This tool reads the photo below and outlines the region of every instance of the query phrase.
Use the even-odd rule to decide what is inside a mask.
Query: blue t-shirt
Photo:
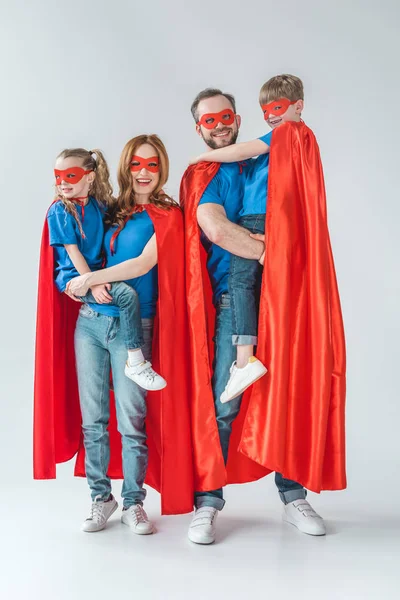
[[[251,164],[246,179],[243,201],[243,207],[240,213],[240,217],[247,215],[266,214],[269,164],[269,152],[258,157]],[[259,139],[269,146],[271,145],[272,131],[259,138]]]
[[[64,291],[68,282],[73,278],[79,275],[63,246],[75,243],[92,271],[102,268],[102,245],[104,233],[103,216],[104,210],[94,198],[90,197],[88,202],[84,209],[84,219],[82,223],[82,208],[79,204],[76,207],[85,237],[81,235],[77,222],[73,215],[66,211],[64,204],[60,201],[56,201],[50,208],[47,215],[47,220],[49,229],[50,245],[54,248],[56,265],[55,270],[55,282],[60,292]]]
[[[153,223],[145,209],[144,211],[133,215],[119,234],[115,242],[115,254],[111,255],[110,244],[111,238],[117,227],[113,226],[106,233],[104,237],[104,250],[106,257],[106,266],[109,267],[116,265],[124,261],[139,257],[147,243],[155,232]],[[145,275],[125,281],[132,286],[138,294],[140,303],[140,312],[142,318],[151,318],[155,316],[158,293],[158,269],[156,265]],[[110,316],[119,317],[119,307],[104,304],[91,305],[96,312]]]
[[[228,219],[233,222],[237,223],[242,205],[244,186],[246,177],[247,165],[241,166],[237,163],[222,163],[218,172],[210,182],[207,187],[198,205],[209,203],[219,204],[224,207]],[[221,294],[228,292],[228,279],[230,267],[230,260],[231,254],[217,245],[212,243],[202,231],[201,240],[203,245],[208,254],[207,263],[207,267],[213,291],[213,299],[214,303],[218,302]]]

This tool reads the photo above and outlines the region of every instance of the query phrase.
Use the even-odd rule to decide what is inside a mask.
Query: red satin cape
[[[196,215],[197,207],[205,188],[218,171],[219,164],[200,163],[186,170],[181,183],[181,203],[184,207],[187,263],[187,284],[193,367],[192,414],[192,435],[195,463],[195,488],[200,491],[214,489],[226,483],[241,483],[258,479],[274,470],[314,491],[342,489],[346,487],[345,454],[345,341],[339,297],[327,223],[325,187],[318,146],[313,133],[304,123],[288,123],[274,130],[270,156],[267,214],[266,219],[266,252],[260,306],[257,355],[270,371],[245,393],[239,415],[233,425],[228,461],[225,470],[219,442],[211,385],[212,337],[214,329],[214,311],[211,301],[211,288],[206,270],[205,253],[201,245]]]
[[[162,391],[148,393],[146,426],[149,460],[146,483],[161,493],[161,514],[175,514],[191,512],[193,508],[193,470],[191,446],[189,394],[190,366],[187,313],[185,291],[183,218],[181,210],[175,207],[167,210],[146,204],[146,209],[154,225],[157,241],[159,298],[154,326],[152,363],[155,369],[163,374],[169,385]],[[67,461],[77,454],[75,475],[85,476],[83,439],[81,429],[81,418],[76,374],[73,335],[80,305],[58,291],[54,283],[54,253],[49,243],[49,233],[46,219],[44,226],[41,245],[38,296],[34,400],[34,479],[50,479],[56,477],[56,464]],[[112,478],[122,478],[121,441],[116,425],[115,409],[113,392],[110,392],[110,461],[108,475]],[[179,378],[175,372],[179,364]]]

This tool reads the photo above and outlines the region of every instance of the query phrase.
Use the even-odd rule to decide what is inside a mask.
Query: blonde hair
[[[164,192],[162,188],[168,180],[169,172],[169,158],[165,146],[159,137],[156,134],[146,135],[145,134],[134,137],[126,143],[121,155],[118,168],[118,181],[120,192],[113,211],[108,220],[109,224],[117,224],[119,233],[123,228],[127,219],[136,203],[132,177],[130,168],[132,157],[136,154],[139,147],[144,144],[150,144],[158,155],[160,168],[159,171],[160,176],[157,186],[150,196],[150,203],[167,210],[174,206],[179,206],[175,201]]]
[[[82,160],[82,167],[86,170],[95,172],[95,178],[89,189],[90,195],[94,197],[96,201],[106,208],[111,207],[115,202],[113,195],[113,190],[110,181],[110,175],[108,166],[103,154],[100,150],[96,149],[89,151],[82,148],[76,148],[72,149],[65,149],[58,155],[57,159],[78,158]],[[65,198],[62,194],[57,193],[56,199],[62,202],[65,208],[75,219],[78,225],[81,234],[84,239],[85,236],[75,204],[72,199]]]
[[[292,101],[296,101],[300,99],[304,100],[304,89],[301,79],[293,75],[287,74],[283,74],[281,75],[275,76],[268,80],[261,88],[259,98],[260,105],[269,103],[280,98],[286,98]]]

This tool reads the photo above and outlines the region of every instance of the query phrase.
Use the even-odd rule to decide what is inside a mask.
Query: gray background
[[[348,357],[347,434],[349,490],[315,498],[321,512],[335,505],[355,507],[353,517],[336,517],[350,522],[359,509],[367,512],[366,526],[390,512],[392,524],[399,525],[395,511],[400,490],[398,369],[399,365],[399,193],[398,189],[399,155],[399,3],[395,1],[284,1],[160,1],[18,1],[2,2],[0,16],[1,93],[0,98],[0,152],[2,220],[1,251],[2,260],[1,405],[0,433],[1,447],[2,499],[20,515],[26,500],[33,497],[38,505],[29,513],[47,519],[50,499],[54,509],[61,494],[67,503],[78,494],[76,529],[89,501],[84,485],[71,479],[71,465],[62,465],[57,482],[31,482],[31,443],[33,364],[38,254],[42,222],[53,193],[53,166],[56,155],[65,147],[101,148],[108,158],[114,181],[119,154],[128,138],[144,132],[160,134],[172,160],[168,191],[177,199],[180,179],[190,157],[203,149],[190,113],[190,103],[200,89],[214,85],[234,94],[243,119],[240,140],[249,140],[267,131],[258,102],[259,87],[271,76],[285,71],[302,77],[305,87],[304,121],[317,133],[325,171],[330,227],[345,324]],[[259,503],[259,509],[269,496],[276,511],[276,493],[269,479],[258,483],[227,490],[234,508]],[[34,598],[38,579],[32,574],[31,590]],[[178,518],[184,536],[188,518]],[[156,598],[179,597],[178,593],[169,596],[164,589]],[[150,493],[156,508],[159,500]]]

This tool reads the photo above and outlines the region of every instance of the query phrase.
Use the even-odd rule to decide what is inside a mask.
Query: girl
[[[112,190],[109,180],[109,171],[105,160],[100,150],[90,151],[79,148],[63,151],[57,158],[54,173],[58,194],[47,215],[50,243],[54,249],[56,265],[55,270],[55,282],[59,292],[65,292],[69,281],[75,276],[101,268],[102,262],[102,246],[104,231],[103,219],[106,209],[113,205]],[[138,296],[132,288],[122,283],[111,286],[108,283],[96,286],[79,298],[93,308],[98,303],[108,303],[119,307],[121,323],[128,355],[128,360],[125,367],[125,374],[139,385],[148,390],[162,389],[166,384],[165,380],[153,371],[149,362],[145,360],[141,349],[144,344]]]

